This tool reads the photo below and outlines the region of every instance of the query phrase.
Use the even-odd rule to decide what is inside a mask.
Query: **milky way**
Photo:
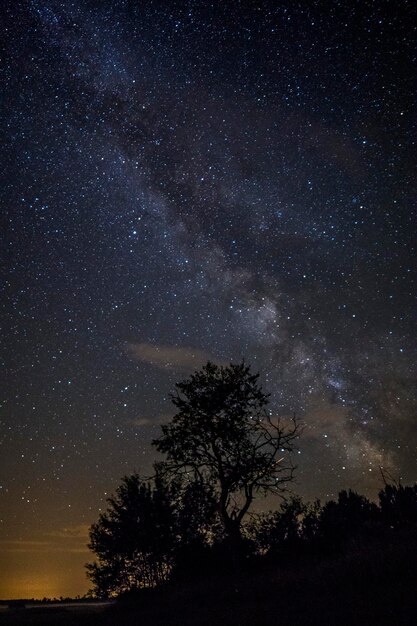
[[[155,455],[149,443],[173,411],[167,396],[177,382],[209,359],[222,363],[244,359],[260,374],[274,413],[299,415],[306,424],[300,443],[296,491],[310,497],[330,497],[346,486],[374,496],[381,483],[379,466],[407,483],[416,481],[416,193],[414,165],[415,33],[416,11],[411,1],[241,3],[27,0],[1,3],[6,45],[2,68],[3,113],[2,168],[2,281],[1,544],[16,581],[31,569],[15,555],[37,555],[40,543],[52,554],[78,553],[85,563],[86,530],[123,474],[139,469],[149,473]],[[82,567],[75,586],[63,581],[60,590],[84,589]],[[39,594],[27,583],[28,596]]]

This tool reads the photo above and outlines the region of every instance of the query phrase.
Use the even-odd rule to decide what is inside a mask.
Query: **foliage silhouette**
[[[94,585],[94,596],[107,597],[140,588],[151,588],[159,586],[167,580],[175,567],[175,577],[188,576],[201,570],[202,566],[213,567],[214,551],[209,549],[215,542],[221,542],[222,530],[216,511],[216,504],[209,487],[198,483],[181,483],[180,479],[166,483],[157,472],[152,480],[143,481],[138,474],[124,477],[114,496],[108,499],[109,506],[106,512],[100,515],[99,521],[91,526],[89,548],[98,556],[98,562],[87,564],[87,574]]]
[[[96,596],[112,596],[136,587],[155,587],[166,580],[172,565],[176,539],[176,519],[172,501],[172,489],[157,478],[154,484],[143,481],[138,474],[124,477],[114,497],[108,499],[109,506],[106,512],[101,514],[97,523],[91,526],[89,548],[98,556],[98,562],[87,564],[87,575],[93,583]]]
[[[223,538],[222,528],[218,514],[213,489],[200,482],[184,483],[176,503],[177,509],[177,535],[178,539],[173,576],[177,579],[188,579],[203,575],[215,567],[214,551],[213,546],[221,542]]]
[[[378,520],[379,511],[377,505],[371,502],[365,497],[351,490],[344,490],[339,493],[337,501],[330,501],[325,504],[320,514],[318,527],[320,540],[323,548],[332,550],[339,547],[346,541],[361,534],[363,535],[372,532]]]
[[[400,484],[386,484],[384,488],[379,493],[379,502],[382,520],[384,524],[393,528],[400,528],[411,524],[417,526],[417,485],[409,486],[404,486]]]
[[[307,544],[311,544],[316,540],[319,530],[319,516],[322,509],[319,500],[312,504],[303,502],[301,498],[296,495],[281,503],[281,510],[257,515],[248,527],[249,535],[253,538],[258,554],[267,555],[270,560],[279,557],[281,564],[286,557],[292,558],[301,551],[306,549]]]
[[[251,374],[250,368],[243,363],[224,367],[208,362],[202,369],[176,385],[177,391],[170,398],[178,411],[170,424],[162,426],[162,436],[153,442],[158,451],[166,455],[166,461],[160,464],[161,472],[172,479],[179,476],[189,481],[204,484],[214,495],[218,513],[227,537],[236,541],[241,540],[241,524],[256,495],[271,492],[280,494],[285,491],[287,483],[292,482],[294,469],[290,456],[299,435],[299,427],[295,419],[286,429],[279,420],[273,420],[267,408],[269,398],[258,383],[259,374]]]
[[[264,575],[285,570],[303,580],[319,568],[330,580],[341,578],[345,584],[364,570],[364,579],[389,580],[395,585],[399,575],[407,582],[412,566],[396,567],[400,558],[406,559],[411,545],[417,545],[417,521],[415,516],[417,488],[388,485],[380,492],[380,507],[353,491],[340,491],[337,499],[321,506],[319,500],[309,505],[296,496],[283,502],[279,511],[253,516],[253,521],[243,527],[250,557],[238,563],[243,566],[236,570],[217,514],[215,497],[204,484],[173,481],[169,485],[156,476],[153,483],[142,481],[138,475],[124,478],[114,498],[109,498],[109,508],[92,527],[90,546],[99,557],[98,562],[88,565],[89,575],[95,586],[95,595],[124,595],[127,590],[133,606],[153,606],[174,589],[185,589],[196,584],[211,585],[218,580],[232,589],[238,588],[242,576]]]

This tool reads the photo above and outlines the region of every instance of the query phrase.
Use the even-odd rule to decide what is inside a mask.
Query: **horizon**
[[[72,599],[88,600],[87,595],[91,588],[91,583],[87,579],[85,570],[86,558],[90,562],[95,558],[94,553],[87,548],[88,534],[85,538],[85,550],[70,551],[66,554],[65,550],[61,548],[61,554],[65,554],[64,561],[55,562],[55,569],[50,567],[54,560],[47,556],[44,560],[44,565],[39,576],[35,576],[34,580],[26,575],[22,578],[17,574],[14,583],[12,578],[8,586],[2,579],[2,575],[0,571],[0,602],[4,602],[16,600],[33,600],[37,602],[48,601],[58,601]],[[262,503],[269,499],[260,497],[255,499],[253,512],[258,513],[280,510],[279,504],[283,501],[281,497],[269,496],[271,506],[274,500],[277,506],[261,507]],[[3,570],[3,574],[8,579],[13,573],[12,569],[7,573],[7,563]],[[374,497],[367,498],[372,502],[378,503],[377,492]],[[31,550],[26,547],[23,553],[25,560]],[[74,590],[70,593],[61,593],[63,588]],[[381,490],[386,483],[381,476]],[[21,570],[25,570],[26,563],[23,561]],[[26,589],[29,593],[25,595],[22,589]],[[82,579],[84,574],[84,584],[80,584]],[[85,554],[85,557],[79,557],[78,554]],[[79,540],[83,540],[82,536],[78,535]],[[314,501],[318,498],[312,498],[310,502]],[[338,494],[333,494],[336,500]],[[9,594],[4,590],[10,589]],[[93,599],[100,601],[99,597]],[[322,506],[326,501],[321,501]],[[293,495],[299,495],[294,491]],[[40,549],[41,554],[44,549]],[[49,590],[47,594],[43,592]],[[53,554],[57,554],[56,550]]]

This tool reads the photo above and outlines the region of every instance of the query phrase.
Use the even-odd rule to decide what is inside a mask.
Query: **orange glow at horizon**
[[[86,549],[82,551],[65,551],[59,552],[46,550],[42,552],[26,552],[11,550],[3,554],[2,563],[0,570],[0,599],[37,599],[81,596],[85,594],[91,586],[85,575],[85,563],[93,560],[90,552]]]

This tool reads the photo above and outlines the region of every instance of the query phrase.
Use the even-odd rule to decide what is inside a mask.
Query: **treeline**
[[[278,511],[253,515],[243,527],[240,542],[231,541],[224,529],[217,513],[215,497],[201,484],[164,483],[161,479],[146,483],[136,474],[124,478],[114,497],[109,500],[109,508],[92,527],[90,547],[98,556],[100,562],[88,565],[88,574],[94,585],[95,596],[114,596],[132,589],[161,586],[169,580],[179,581],[226,574],[234,575],[236,570],[296,566],[311,558],[323,560],[380,541],[381,548],[405,530],[417,531],[417,486],[386,484],[379,494],[378,504],[351,490],[340,492],[337,499],[325,502],[304,503],[300,497],[292,497],[283,502]]]
[[[313,554],[323,557],[348,550],[352,545],[365,544],[403,529],[414,529],[417,533],[417,485],[409,486],[387,484],[380,490],[377,504],[352,490],[339,492],[337,500],[330,500],[323,505],[318,501],[312,503],[304,503],[300,497],[294,497],[283,503],[279,511],[257,516],[248,527],[248,534],[255,554],[261,554],[266,558],[279,564],[286,560]]]

